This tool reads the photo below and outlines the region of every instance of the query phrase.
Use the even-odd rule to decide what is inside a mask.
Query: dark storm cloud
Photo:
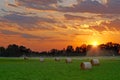
[[[71,7],[61,7],[60,10],[66,12],[85,12],[96,13],[100,13],[104,14],[105,13],[120,14],[120,9],[119,11],[120,7],[120,0],[108,0],[108,3],[104,5],[105,4],[102,4],[97,1],[87,0],[82,1],[78,2],[78,4],[76,4]]]

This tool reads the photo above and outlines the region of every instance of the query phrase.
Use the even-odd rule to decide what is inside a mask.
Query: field
[[[73,63],[67,64],[65,62],[64,58],[59,62],[55,62],[53,58],[49,58],[45,59],[45,62],[40,62],[38,58],[32,58],[28,60],[24,60],[21,58],[0,58],[0,80],[120,80],[120,59],[118,58],[103,58],[105,59],[100,58],[100,62],[101,62],[100,66],[94,66],[92,70],[81,70],[80,67],[80,63],[84,61],[88,61],[91,59],[87,58],[79,59],[80,58],[75,58],[73,59]]]

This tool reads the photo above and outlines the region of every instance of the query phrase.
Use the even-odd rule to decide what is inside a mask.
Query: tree
[[[13,45],[9,45],[6,50],[6,57],[17,57],[21,56],[20,49],[19,51],[19,46],[15,44],[11,44]]]
[[[5,56],[5,48],[4,47],[0,47],[0,56]]]
[[[73,46],[69,45],[69,47],[68,45],[66,51],[67,55],[67,56],[71,56],[74,52]]]
[[[88,45],[85,44],[81,45],[80,49],[81,47],[81,53],[82,51],[81,56],[86,56],[87,52],[87,46]]]
[[[49,55],[53,56],[57,56],[58,54],[58,50],[56,49],[51,49]]]

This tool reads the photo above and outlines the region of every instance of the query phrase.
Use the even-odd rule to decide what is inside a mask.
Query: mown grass
[[[65,62],[63,58],[63,60],[59,62],[55,62],[54,59],[45,59],[45,62],[39,62],[39,59],[31,59],[27,60],[19,59],[11,59],[3,58],[1,59],[0,60],[0,80],[120,80],[120,60],[111,59],[103,60],[102,59],[100,60],[101,62],[100,66],[96,66],[91,70],[81,70],[80,67],[80,63],[84,61],[89,61],[88,59],[80,60],[76,60],[78,59],[73,60],[73,63],[67,64]]]

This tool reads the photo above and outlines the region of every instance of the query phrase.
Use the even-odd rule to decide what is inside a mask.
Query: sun
[[[99,46],[98,45],[98,43],[99,42],[96,41],[92,42],[92,45],[95,47]]]

